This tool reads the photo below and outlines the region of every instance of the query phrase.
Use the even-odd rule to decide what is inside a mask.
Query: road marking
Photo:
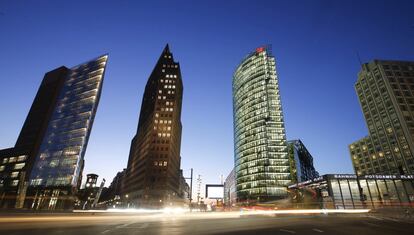
[[[384,219],[396,222],[400,222],[400,220],[391,218],[386,218]]]
[[[378,227],[380,227],[382,226],[374,223],[367,222],[363,222],[366,224]]]
[[[312,229],[312,230],[320,233],[324,232],[324,231],[317,229]]]
[[[289,230],[281,229],[280,230],[280,231],[289,233],[294,234],[297,232]]]
[[[102,232],[100,233],[103,234],[104,234],[110,231],[111,230],[106,230]]]
[[[366,217],[372,218],[378,220],[383,220],[385,219],[374,216],[368,216]]]
[[[131,222],[129,223],[123,224],[116,227],[117,229],[126,227],[135,223],[137,222]]]
[[[129,225],[136,224],[138,223],[134,222],[133,223],[129,223],[117,226],[116,228],[119,229],[143,229],[149,226],[149,223],[144,223],[139,226],[131,226]]]

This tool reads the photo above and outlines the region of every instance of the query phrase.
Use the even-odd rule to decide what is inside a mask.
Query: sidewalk
[[[414,208],[410,207],[406,207],[408,208],[386,208],[374,209],[370,211],[370,214],[374,216],[379,217],[393,219],[403,220],[410,221],[414,221]],[[408,214],[407,212],[408,209]]]

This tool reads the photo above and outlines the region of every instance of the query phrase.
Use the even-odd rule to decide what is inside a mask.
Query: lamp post
[[[129,208],[129,203],[128,199],[129,195],[127,193],[125,196],[127,204],[127,208]]]

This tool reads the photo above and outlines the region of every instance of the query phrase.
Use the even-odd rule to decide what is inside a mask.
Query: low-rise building
[[[297,207],[306,208],[347,209],[370,208],[399,207],[414,206],[414,175],[366,175],[358,176],[354,174],[327,174],[314,179],[288,186],[291,195]]]

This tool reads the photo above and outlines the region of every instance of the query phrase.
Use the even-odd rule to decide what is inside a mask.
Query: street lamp
[[[128,199],[129,195],[127,194],[125,195],[127,202],[127,208],[129,208],[129,204]]]

